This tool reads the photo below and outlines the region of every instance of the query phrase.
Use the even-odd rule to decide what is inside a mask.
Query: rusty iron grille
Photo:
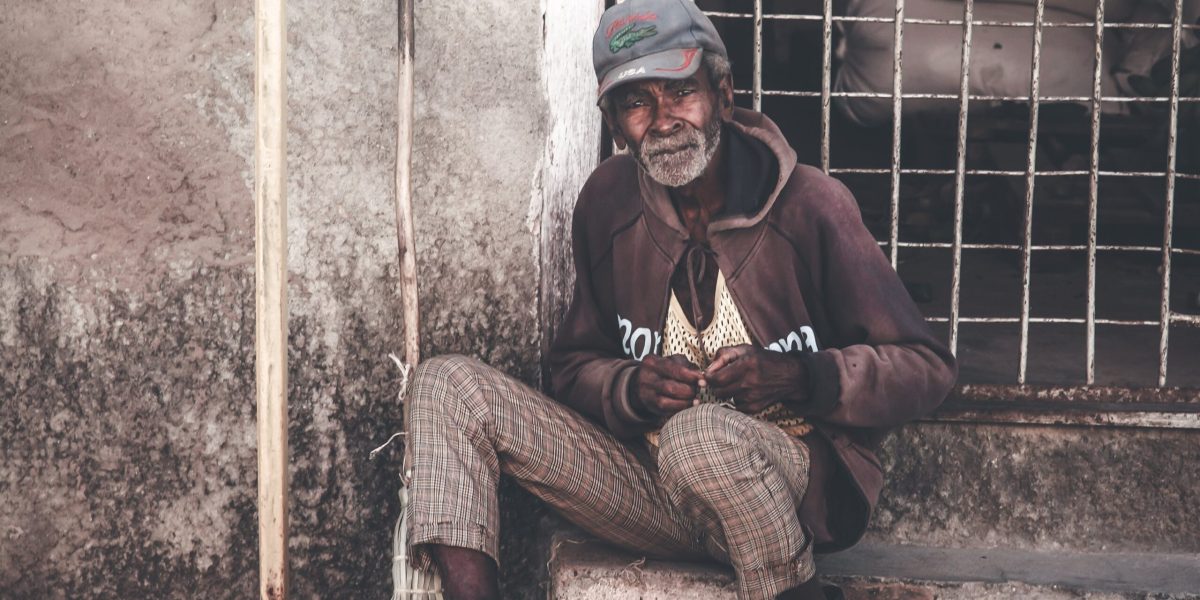
[[[963,383],[942,412],[943,417],[953,419],[1180,427],[1200,427],[1197,388],[1168,387],[1168,369],[1195,370],[1197,356],[1184,354],[1171,361],[1169,340],[1173,329],[1200,326],[1200,316],[1171,309],[1172,260],[1181,255],[1200,256],[1200,249],[1174,246],[1173,231],[1177,182],[1200,179],[1200,173],[1178,172],[1180,106],[1200,102],[1200,97],[1181,95],[1181,39],[1185,31],[1200,29],[1200,25],[1183,22],[1183,0],[1175,0],[1171,23],[1105,22],[1105,2],[1097,2],[1093,22],[1047,22],[1045,0],[1036,0],[1033,21],[977,20],[974,0],[964,0],[960,19],[921,19],[905,17],[905,0],[895,0],[894,18],[836,15],[833,0],[821,1],[821,14],[792,14],[764,12],[764,0],[750,0],[737,6],[744,12],[705,10],[720,28],[725,20],[751,24],[752,86],[734,91],[755,110],[763,110],[763,97],[794,97],[820,99],[820,167],[831,176],[872,175],[890,177],[890,225],[886,238],[878,240],[896,269],[901,248],[939,248],[951,252],[949,314],[929,315],[930,322],[945,324],[951,349],[958,353],[961,323],[1007,323],[1019,326],[1016,380],[1002,385]],[[1168,105],[1165,170],[1144,171],[1101,168],[1101,108],[1103,103],[1156,103]],[[1097,240],[1098,202],[1101,177],[1157,178],[1165,183],[1161,245],[1098,244]],[[1170,38],[1169,92],[1155,95],[1104,95],[1101,87],[1105,33],[1115,29],[1164,30]],[[838,98],[880,98],[891,101],[891,156],[889,168],[831,167],[831,100]],[[1107,251],[1150,253],[1161,257],[1158,319],[1097,318],[1097,253]],[[834,91],[833,86],[834,27],[837,22],[893,23],[892,92]],[[976,26],[1032,29],[1031,75],[1028,95],[972,94],[970,85],[972,41]],[[975,169],[967,167],[968,127],[972,101],[1023,103],[1028,107],[1025,169]],[[963,237],[964,192],[968,176],[1020,177],[1024,184],[1022,229],[1018,243],[965,243]],[[764,89],[764,21],[811,21],[821,27],[820,90]],[[907,92],[904,86],[904,24],[955,26],[962,30],[958,93]],[[1016,252],[1020,257],[1020,316],[964,315],[960,307],[963,272],[963,250],[998,250]],[[902,107],[906,99],[957,101],[954,168],[907,168],[901,167]],[[1127,387],[1096,385],[1096,326],[1157,327],[1157,385]],[[1082,317],[1031,316],[1031,265],[1033,253],[1086,252],[1086,311]],[[1034,244],[1034,184],[1041,178],[1087,177],[1087,243]],[[1092,94],[1081,96],[1041,95],[1040,90],[1043,32],[1051,28],[1087,28],[1093,33]],[[901,177],[913,175],[953,176],[953,239],[949,242],[901,240]],[[1083,325],[1086,330],[1084,385],[1029,385],[1030,323]],[[1087,106],[1090,114],[1090,162],[1085,168],[1038,170],[1039,113],[1043,103],[1077,102]],[[713,7],[702,1],[701,8]]]

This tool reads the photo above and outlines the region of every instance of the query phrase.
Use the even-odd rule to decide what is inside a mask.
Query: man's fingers
[[[686,367],[679,365],[672,365],[671,369],[667,374],[671,379],[691,385],[697,385],[704,377],[703,372],[698,369]]]
[[[691,362],[681,355],[673,355],[673,356],[655,361],[652,368],[662,377],[692,385],[696,385],[703,377],[703,372]]]
[[[712,380],[712,375],[718,372],[728,364],[736,360],[737,354],[727,347],[719,349],[713,360],[705,370],[705,374],[710,381]]]
[[[748,345],[742,345],[731,347],[724,347],[718,350],[713,360],[704,372],[711,384],[712,375],[720,371],[730,364],[735,362],[746,355],[752,350],[752,346]]]
[[[743,391],[739,385],[733,384],[717,387],[713,387],[712,390],[714,397],[722,401],[727,399],[736,397]]]
[[[675,399],[689,401],[695,397],[696,391],[694,387],[681,382],[668,379],[664,379],[659,381],[655,387],[659,395],[669,397]]]
[[[746,362],[738,361],[734,361],[715,371],[710,371],[706,377],[706,381],[709,387],[715,390],[726,387],[732,384],[736,383],[742,379],[748,367]]]

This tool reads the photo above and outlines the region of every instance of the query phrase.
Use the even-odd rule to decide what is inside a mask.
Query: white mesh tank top
[[[706,368],[721,347],[753,343],[727,287],[724,275],[718,268],[714,307],[714,317],[704,330],[702,338],[688,319],[673,290],[672,292],[664,332],[662,351],[663,356],[682,355],[702,369]],[[807,434],[813,427],[781,403],[777,403],[754,416],[772,422],[791,435],[799,436]],[[730,399],[716,399],[710,390],[705,388],[697,395],[701,403],[718,402],[727,403]],[[658,443],[658,431],[653,431],[646,434],[648,441],[655,447]]]

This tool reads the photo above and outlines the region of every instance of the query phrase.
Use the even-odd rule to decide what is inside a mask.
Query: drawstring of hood
[[[697,332],[698,344],[698,351],[706,364],[712,359],[708,355],[704,340],[704,330],[701,319],[703,315],[697,285],[697,281],[703,281],[707,273],[709,255],[715,254],[709,245],[689,240],[687,249],[684,256],[689,288],[693,323]]]

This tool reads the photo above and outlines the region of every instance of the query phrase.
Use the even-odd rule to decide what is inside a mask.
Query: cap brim
[[[699,48],[687,48],[683,49],[672,49],[644,56],[618,66],[605,75],[601,81],[597,95],[598,100],[614,87],[627,83],[648,79],[685,79],[695,74],[702,61],[703,50]]]

